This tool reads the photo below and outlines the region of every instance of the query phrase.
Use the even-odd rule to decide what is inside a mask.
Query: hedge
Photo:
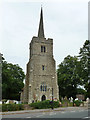
[[[76,106],[80,106],[82,104],[80,103],[84,103],[82,101],[78,100],[74,101],[74,102]]]
[[[24,108],[22,104],[2,104],[2,112],[7,111],[13,111],[24,110]]]
[[[30,107],[32,107],[36,109],[43,109],[52,108],[52,104],[54,109],[55,108],[59,107],[59,101],[53,101],[53,104],[52,101],[46,100],[45,101],[41,101],[40,103],[40,101],[35,103],[32,103],[31,102]]]

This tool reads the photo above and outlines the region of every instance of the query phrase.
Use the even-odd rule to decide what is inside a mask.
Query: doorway
[[[41,99],[42,101],[46,100],[46,96],[44,94]]]

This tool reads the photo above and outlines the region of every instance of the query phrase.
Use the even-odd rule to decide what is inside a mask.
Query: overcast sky
[[[54,51],[54,57],[56,61],[56,65],[60,64],[67,55],[71,55],[73,56],[78,55],[80,48],[88,38],[88,0],[62,0],[56,1],[58,0],[47,2],[41,1],[37,2],[34,0],[36,2],[33,2],[29,0],[21,0],[24,1],[19,0],[15,2],[10,2],[10,0],[2,0],[0,3],[0,19],[1,17],[0,26],[0,53],[2,53],[4,58],[9,62],[16,64],[20,64],[18,65],[23,68],[24,72],[26,72],[26,65],[29,60],[29,44],[33,36],[37,36],[38,32],[39,22],[40,17],[41,3],[43,7],[44,26],[45,36],[47,38],[53,38],[54,44],[54,48],[53,53]]]

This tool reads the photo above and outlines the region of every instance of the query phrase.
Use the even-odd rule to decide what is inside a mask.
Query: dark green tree
[[[77,92],[77,87],[82,84],[82,80],[79,75],[80,74],[78,74],[81,68],[80,63],[77,57],[75,57],[77,56],[73,57],[69,55],[68,56],[64,58],[64,60],[58,67],[57,74],[58,78],[59,90],[60,93],[59,93],[61,97],[63,97],[67,96],[67,98],[73,97],[75,100]]]
[[[83,84],[85,88],[87,91],[87,97],[89,97],[90,99],[90,40],[86,40],[82,48],[80,48],[80,52],[78,57],[79,57],[82,69],[81,68],[81,73],[80,73],[83,80]]]
[[[9,99],[20,100],[20,92],[24,85],[23,81],[25,77],[25,75],[22,69],[23,68],[21,68],[17,65],[18,64],[14,65],[11,63],[7,63],[4,59],[2,62],[2,98],[5,99]]]
[[[84,94],[82,95],[86,96],[86,90],[85,90],[81,88],[77,88],[77,94]]]

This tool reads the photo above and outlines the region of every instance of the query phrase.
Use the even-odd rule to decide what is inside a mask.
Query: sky
[[[56,1],[48,0],[21,0],[13,0],[13,2],[10,0],[1,0],[0,5],[0,51],[7,62],[15,64],[19,64],[19,65],[24,71],[26,74],[26,64],[28,63],[29,59],[29,44],[31,41],[33,36],[37,36],[39,24],[40,16],[41,4],[43,8],[44,29],[46,39],[49,38],[53,38],[53,43],[54,41],[53,48],[54,46],[53,51],[54,57],[56,61],[56,67],[62,62],[67,55],[76,56],[79,54],[80,49],[88,38],[88,0],[54,0]]]

